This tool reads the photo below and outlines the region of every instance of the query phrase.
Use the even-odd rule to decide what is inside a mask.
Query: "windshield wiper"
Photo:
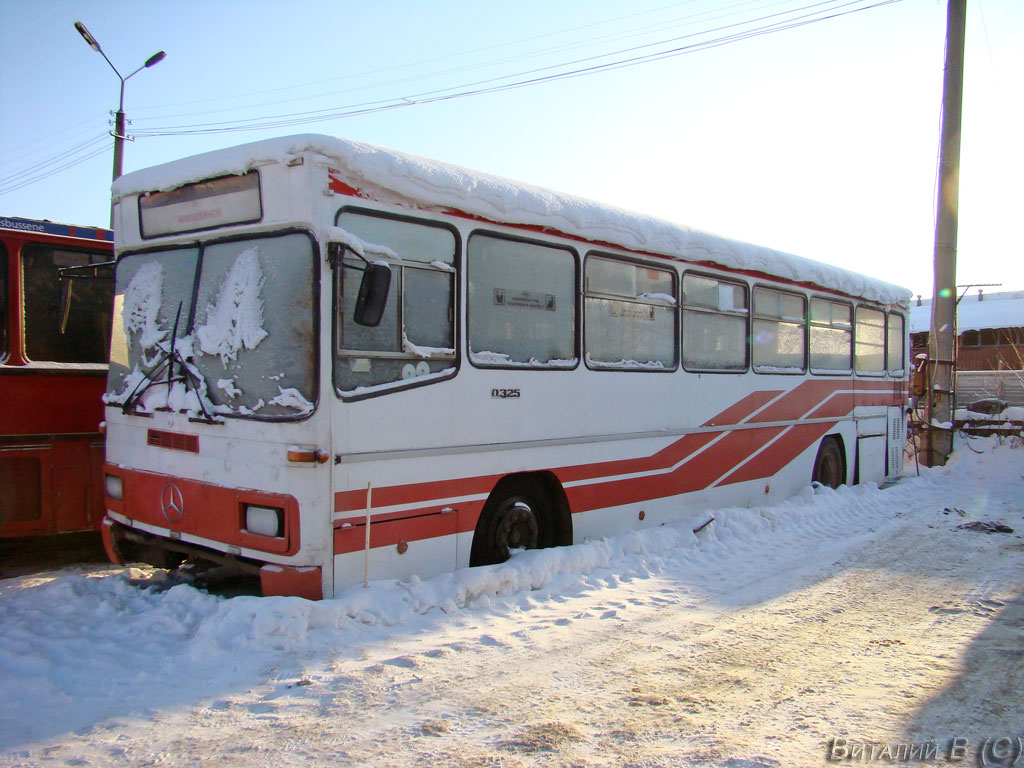
[[[212,423],[216,421],[207,409],[203,399],[200,387],[201,378],[192,371],[184,358],[176,348],[176,342],[182,306],[180,301],[169,344],[166,348],[158,342],[154,345],[163,355],[147,373],[143,373],[144,378],[126,399],[122,405],[122,412],[126,415],[133,412],[135,406],[150,388],[166,381],[168,403],[173,384],[179,382],[183,383],[187,394],[190,383],[196,394],[196,399],[205,420]],[[177,364],[181,373],[175,376],[175,364]],[[166,379],[162,379],[163,370],[167,371]]]

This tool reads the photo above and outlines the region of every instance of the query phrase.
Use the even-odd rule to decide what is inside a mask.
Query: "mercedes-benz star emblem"
[[[182,494],[179,488],[173,483],[169,483],[162,489],[160,500],[162,514],[170,523],[175,524],[181,521],[184,514],[184,503]]]

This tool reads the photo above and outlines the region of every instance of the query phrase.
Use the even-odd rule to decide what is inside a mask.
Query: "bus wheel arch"
[[[507,561],[511,549],[523,548],[532,549],[572,544],[572,524],[568,501],[563,488],[554,475],[548,472],[514,474],[504,477],[495,485],[484,506],[474,532],[470,557],[470,566],[487,565]]]
[[[812,474],[812,481],[834,489],[846,482],[847,470],[845,447],[841,435],[828,435],[822,439],[814,463]]]

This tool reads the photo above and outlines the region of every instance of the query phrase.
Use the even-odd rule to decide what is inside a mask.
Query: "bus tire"
[[[530,476],[510,476],[501,481],[492,492],[485,505],[475,530],[471,551],[470,566],[488,565],[507,561],[513,549],[535,549],[571,543],[571,531],[567,534],[563,517],[568,518],[567,504],[561,504],[549,484],[542,478]]]
[[[815,460],[811,481],[835,489],[845,482],[846,473],[843,452],[840,442],[834,437],[823,438]]]

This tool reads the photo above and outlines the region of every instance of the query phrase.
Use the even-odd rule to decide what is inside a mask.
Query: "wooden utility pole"
[[[944,465],[953,449],[953,400],[956,294],[956,263],[958,212],[958,198],[966,7],[966,0],[948,0],[947,25],[940,148],[939,181],[934,249],[934,280],[931,325],[929,340],[930,389],[928,393],[928,417],[926,462],[928,466]]]

